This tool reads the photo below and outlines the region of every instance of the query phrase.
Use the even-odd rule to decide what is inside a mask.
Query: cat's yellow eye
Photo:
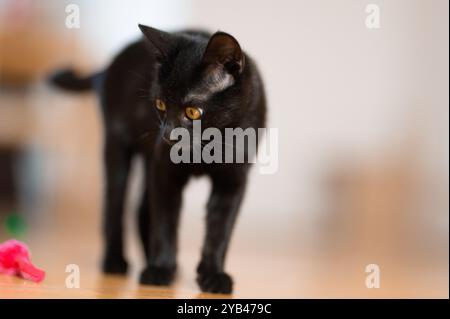
[[[160,99],[156,99],[155,105],[157,109],[163,112],[166,111],[166,107],[165,103],[161,100]]]
[[[189,106],[191,107],[186,107],[185,112],[187,117],[192,120],[196,120],[200,119],[203,113],[202,109],[198,108],[199,107]]]

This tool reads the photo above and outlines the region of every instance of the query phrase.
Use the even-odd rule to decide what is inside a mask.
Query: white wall
[[[422,136],[426,145],[435,144],[435,151],[428,165],[440,172],[440,186],[448,183],[448,1],[372,1],[350,0],[345,1],[317,0],[302,1],[290,0],[271,1],[263,0],[238,1],[234,0],[223,1],[193,0],[192,16],[188,19],[191,24],[206,27],[213,31],[219,29],[232,33],[259,64],[266,82],[270,110],[269,125],[280,129],[280,162],[278,175],[264,176],[255,174],[245,206],[246,213],[293,216],[304,213],[313,213],[320,208],[324,197],[320,188],[320,178],[329,161],[339,158],[345,161],[374,159],[388,147],[397,148],[407,137],[411,129],[420,130],[417,135]],[[369,3],[379,4],[381,11],[381,30],[371,30],[365,27],[365,6]]]
[[[140,36],[140,32],[138,28],[138,23],[151,25],[163,29],[169,29],[180,28],[186,24],[190,9],[189,2],[180,0],[161,1],[157,0],[133,0],[129,1],[117,0],[98,0],[94,1],[84,0],[79,0],[81,15],[83,26],[79,29],[82,35],[82,39],[86,41],[86,45],[91,47],[96,50],[94,57],[100,61],[107,61],[126,44]]]

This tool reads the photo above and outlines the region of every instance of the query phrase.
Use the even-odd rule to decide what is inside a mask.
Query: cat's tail
[[[86,91],[90,90],[94,88],[94,80],[102,73],[98,73],[84,77],[78,76],[73,69],[65,69],[56,72],[49,77],[49,82],[54,85],[58,87],[66,90],[79,92]]]

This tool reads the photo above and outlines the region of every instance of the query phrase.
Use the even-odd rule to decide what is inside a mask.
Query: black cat
[[[176,269],[177,231],[183,188],[191,176],[208,175],[212,182],[212,190],[207,206],[206,233],[201,260],[197,269],[197,281],[204,292],[231,293],[233,280],[224,271],[224,262],[231,234],[246,187],[249,163],[184,163],[174,164],[170,158],[170,149],[174,142],[169,138],[172,128],[181,127],[192,130],[192,120],[201,120],[202,129],[214,126],[223,132],[225,128],[263,128],[265,123],[266,106],[263,85],[255,64],[241,49],[236,39],[228,34],[219,31],[211,36],[207,32],[191,31],[169,33],[139,24],[144,35],[143,39],[128,46],[117,56],[106,70],[85,78],[79,77],[71,70],[59,72],[51,79],[53,83],[62,88],[73,91],[96,90],[99,96],[104,120],[104,155],[105,167],[104,224],[105,253],[103,261],[103,272],[121,274],[128,271],[123,249],[123,222],[124,198],[132,157],[141,154],[145,157],[145,188],[139,211],[139,228],[148,264],[139,278],[142,284],[168,285],[173,281]]]

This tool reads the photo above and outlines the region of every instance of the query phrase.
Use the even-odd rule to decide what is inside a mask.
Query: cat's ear
[[[236,77],[241,73],[244,67],[245,59],[241,48],[237,40],[232,36],[223,32],[216,32],[211,37],[203,55],[203,64],[209,66],[217,66],[221,67],[229,73]]]
[[[168,54],[173,42],[173,37],[169,33],[147,26],[139,24],[138,26],[144,35],[146,45],[155,54],[160,57],[167,57]]]

